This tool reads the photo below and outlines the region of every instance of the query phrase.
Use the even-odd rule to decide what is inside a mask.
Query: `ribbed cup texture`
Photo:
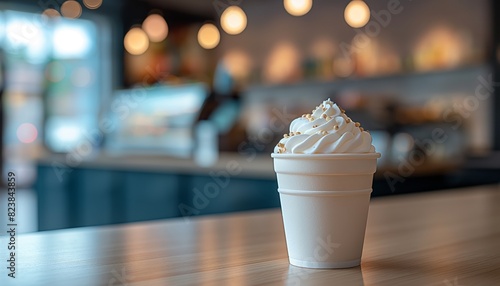
[[[373,175],[376,170],[376,160],[381,154],[368,154],[311,155],[289,154],[273,154],[275,170],[277,174],[287,245],[290,261],[293,265],[315,268],[341,268],[359,265],[361,257],[367,218]]]

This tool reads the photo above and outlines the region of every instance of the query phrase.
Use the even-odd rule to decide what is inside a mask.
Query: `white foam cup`
[[[289,260],[292,265],[311,268],[346,268],[360,265],[369,206],[370,195],[372,191],[373,174],[376,170],[376,160],[380,157],[380,153],[338,154],[273,154],[275,171],[276,171]]]

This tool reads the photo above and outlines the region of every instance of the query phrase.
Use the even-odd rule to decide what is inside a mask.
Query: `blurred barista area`
[[[116,91],[114,102],[110,104],[108,113],[113,132],[106,134],[101,147],[83,158],[80,167],[110,166],[120,168],[128,167],[139,170],[159,170],[202,174],[212,171],[224,170],[229,161],[236,161],[242,168],[242,175],[266,180],[275,179],[270,155],[276,143],[288,130],[291,121],[314,108],[314,104],[329,97],[347,111],[350,117],[359,122],[371,133],[376,150],[382,153],[376,178],[385,182],[387,174],[396,174],[397,179],[440,177],[458,173],[469,157],[485,155],[491,147],[492,114],[488,107],[488,101],[491,88],[486,80],[488,69],[484,67],[474,67],[450,71],[405,75],[394,75],[369,78],[354,78],[341,81],[272,85],[255,85],[245,90],[238,89],[237,81],[222,60],[216,67],[211,87],[201,83],[173,85],[160,85]],[[72,153],[60,155],[67,160]],[[435,188],[431,183],[422,188]],[[436,87],[436,81],[441,83]]]
[[[373,138],[373,144],[382,155],[378,162],[380,175],[387,171],[407,174],[404,176],[443,174],[448,173],[461,167],[468,156],[480,156],[488,153],[491,148],[492,112],[489,108],[492,87],[487,80],[488,72],[487,68],[473,68],[456,71],[436,72],[425,74],[386,76],[367,79],[350,79],[330,84],[298,85],[290,87],[272,88],[250,88],[247,105],[248,113],[247,121],[250,138],[260,138],[259,142],[267,142],[267,130],[273,130],[274,140],[289,132],[286,128],[287,124],[276,124],[277,120],[284,123],[312,110],[311,102],[320,102],[325,98],[330,98],[345,110],[353,120],[360,122]],[[261,147],[262,152],[271,152],[273,146]],[[441,82],[437,87],[434,82]]]

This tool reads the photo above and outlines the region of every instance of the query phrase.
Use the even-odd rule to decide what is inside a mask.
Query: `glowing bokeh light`
[[[28,144],[33,142],[37,139],[38,133],[38,131],[36,127],[31,123],[22,123],[17,129],[16,135],[20,142]]]
[[[61,6],[61,13],[64,17],[69,18],[76,19],[74,18],[79,18],[82,12],[82,8],[80,4],[76,1],[72,0],[71,0],[64,2]]]
[[[12,17],[5,22],[5,26],[0,28],[4,28],[5,38],[6,41],[2,44],[2,48],[10,52],[18,53],[19,52],[24,53],[23,58],[31,63],[43,63],[48,55],[50,51],[48,40],[47,32],[41,24],[41,22],[33,21],[21,16],[19,17]]]
[[[149,38],[151,42],[160,42],[164,40],[167,36],[168,34],[168,26],[165,20],[161,15],[155,14],[151,14],[143,21],[142,28],[145,31]]]
[[[364,1],[358,0],[352,0],[346,7],[344,13],[344,18],[348,25],[354,28],[360,28],[366,25],[370,18],[370,11],[368,5]]]
[[[99,8],[102,4],[103,0],[83,0],[84,5],[89,9],[95,9]]]
[[[294,16],[302,16],[306,14],[311,10],[312,6],[312,0],[284,0],[284,6],[286,11],[290,14]]]
[[[67,58],[80,57],[84,56],[91,50],[92,46],[92,42],[87,30],[83,27],[79,25],[75,24],[66,24],[62,25],[58,25],[54,30],[53,37],[53,50],[55,58]]]
[[[227,33],[231,35],[235,35],[239,34],[244,31],[247,25],[247,17],[244,11],[240,7],[236,6],[230,6],[222,13],[220,21],[222,29]]]
[[[198,38],[199,45],[205,49],[212,49],[216,47],[219,43],[220,41],[220,33],[218,29],[215,25],[208,23],[202,26],[198,32],[197,38]]]
[[[137,27],[130,29],[127,33],[124,38],[124,46],[127,52],[133,55],[140,55],[144,53],[149,47],[149,39],[147,34],[140,28]]]
[[[271,51],[265,63],[263,74],[264,78],[267,83],[279,84],[294,81],[300,73],[302,57],[296,46],[288,42],[280,42]]]
[[[250,56],[246,52],[239,50],[233,50],[226,53],[223,58],[223,62],[228,71],[232,77],[238,79],[242,79],[247,78],[251,70],[252,62]]]
[[[75,126],[69,125],[65,125],[67,126],[61,126],[57,128],[54,132],[55,136],[59,141],[64,142],[74,142],[78,140],[81,136],[81,131]]]

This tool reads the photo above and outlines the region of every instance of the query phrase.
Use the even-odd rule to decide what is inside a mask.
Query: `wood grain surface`
[[[361,267],[335,270],[314,270],[295,267],[288,264],[282,221],[279,210],[272,210],[149,222],[112,226],[70,229],[17,235],[16,279],[7,277],[6,263],[8,238],[3,231],[0,240],[1,256],[0,285],[288,285],[440,285],[445,286],[500,285],[500,185],[377,198],[371,203]]]

